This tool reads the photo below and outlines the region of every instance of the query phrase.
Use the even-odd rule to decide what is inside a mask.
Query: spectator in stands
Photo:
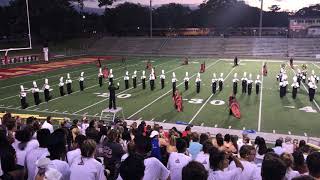
[[[213,145],[217,147],[218,148],[222,148],[223,144],[224,144],[224,140],[222,134],[219,133],[216,135],[215,142],[213,142]]]
[[[144,159],[142,156],[134,154],[133,154],[128,156],[121,164],[120,169],[120,176],[121,176],[123,180],[141,180],[144,176],[145,167],[144,163]]]
[[[211,170],[210,169],[209,152],[211,149],[215,148],[216,152],[218,150],[217,148],[213,146],[212,142],[209,140],[207,140],[203,145],[202,151],[199,153],[195,159],[195,161],[196,161],[200,163],[204,166],[207,171]]]
[[[191,155],[192,159],[195,159],[198,154],[199,154],[202,149],[203,145],[199,143],[199,137],[198,133],[194,132],[192,133],[191,134],[191,140],[188,150]]]
[[[239,152],[241,157],[240,161],[244,168],[242,172],[241,171],[240,179],[243,180],[257,180],[261,179],[260,170],[257,166],[257,165],[253,163],[255,158],[256,152],[255,148],[253,146],[247,145],[243,145],[240,150]],[[236,161],[232,161],[229,167],[229,169],[235,169],[237,168],[235,162]]]
[[[188,125],[185,129],[186,130],[182,132],[182,137],[186,137],[186,136],[191,134],[191,126]]]
[[[293,155],[294,161],[293,166],[293,170],[297,171],[301,174],[304,174],[308,172],[308,169],[306,164],[305,161],[303,153],[301,150],[297,150],[291,155]]]
[[[130,141],[127,145],[127,153],[122,156],[121,158],[121,162],[123,162],[127,157],[136,153],[136,150],[135,145],[133,141]]]
[[[137,130],[137,135],[142,135],[146,136],[146,128],[145,130],[146,126],[146,124],[143,120],[138,127]]]
[[[171,136],[169,140],[169,143],[166,147],[167,154],[168,153],[177,152],[176,143],[176,136],[172,135]]]
[[[238,148],[238,149],[242,149],[240,148],[244,145],[252,145],[250,141],[250,138],[248,137],[248,133],[244,131],[242,134],[242,138],[239,138],[237,142]]]
[[[316,179],[309,175],[301,175],[303,176],[299,176],[292,179],[293,180],[316,180]]]
[[[273,153],[267,153],[264,157],[262,164],[261,171],[262,180],[283,180],[284,176],[285,178],[286,170],[286,166],[285,164],[280,158],[277,154]]]
[[[106,178],[104,172],[104,168],[102,164],[93,158],[96,151],[96,143],[95,141],[91,139],[86,139],[80,147],[81,153],[81,158],[77,158],[71,166],[70,169],[71,173],[70,176],[70,180],[80,180],[84,178],[84,176],[86,180],[106,180]]]
[[[285,178],[286,180],[290,180],[300,175],[298,171],[295,171],[292,169],[293,165],[293,156],[291,154],[284,152],[286,153],[281,154],[280,158],[282,159],[285,164],[287,169],[286,170]]]
[[[310,154],[309,154],[306,161],[309,171],[309,175],[310,175],[315,178],[318,179],[320,179],[320,152],[314,152]]]
[[[208,172],[205,168],[201,163],[194,161],[192,161],[187,164],[187,165],[183,167],[182,172],[182,180],[207,180],[208,176]]]
[[[10,144],[7,138],[6,133],[7,133],[5,127],[1,127],[0,132],[0,165],[2,173],[0,175],[0,179],[5,179],[3,180],[10,179],[23,179],[24,175],[24,170],[23,166],[16,164],[16,154],[15,150]]]
[[[291,143],[291,138],[290,137],[286,137],[285,140],[285,141],[282,145],[283,149],[284,147],[285,152],[292,154],[294,150],[294,146],[292,142]]]
[[[264,138],[260,137],[257,139],[256,137],[256,141],[255,141],[257,153],[256,155],[255,162],[258,166],[261,166],[261,164],[264,158],[264,156],[267,152],[268,149],[265,142]]]
[[[158,136],[159,138],[159,132],[157,131],[152,131],[150,135],[152,146],[151,157],[155,157],[156,158],[160,161],[162,160],[160,146]]]
[[[46,121],[42,124],[41,129],[49,129],[50,133],[53,133],[54,130],[51,122],[51,116],[47,116],[47,117]]]
[[[11,121],[6,121],[7,133],[7,137],[10,144],[14,143],[15,139],[15,134],[17,130],[16,122],[13,120],[9,120]]]
[[[27,127],[22,130],[17,131],[15,136],[16,138],[16,140],[12,145],[16,152],[17,158],[17,164],[22,165],[20,166],[25,166],[25,164],[26,154],[32,150],[38,148],[39,146],[39,144],[37,140],[33,139],[31,139],[32,137],[32,132],[31,127]]]
[[[210,166],[212,170],[212,171],[209,172],[209,175],[208,180],[218,180],[216,179],[222,180],[239,179],[240,176],[243,169],[243,166],[239,160],[236,156],[232,156],[228,157],[225,152],[218,150],[220,151],[216,151],[212,150],[210,152],[210,159],[209,157],[210,162]],[[231,170],[228,169],[229,163],[229,158],[233,159],[237,167]]]
[[[176,145],[178,152],[173,152],[170,154],[167,166],[170,172],[170,175],[171,179],[177,180],[181,180],[182,178],[182,168],[186,165],[192,160],[191,157],[190,157],[185,154],[187,147],[185,140],[181,138],[178,138],[176,142]]]
[[[107,137],[101,144],[97,149],[96,157],[103,157],[104,159],[104,164],[106,169],[110,170],[110,174],[107,178],[112,180],[117,178],[119,173],[119,169],[122,155],[125,154],[125,153],[120,143],[118,143],[119,133],[116,129],[112,129],[108,131]]]
[[[78,135],[75,139],[74,144],[73,142],[73,146],[74,150],[67,152],[67,161],[69,165],[70,166],[71,166],[74,160],[81,157],[81,152],[80,148],[84,141],[87,139],[86,136],[82,135]]]
[[[200,142],[199,140],[200,144],[204,145],[203,144],[209,139],[209,135],[206,133],[201,133],[200,136]]]
[[[152,151],[151,150],[151,143],[148,137],[143,136],[139,135],[141,136],[136,136],[134,140],[135,143],[136,153],[144,157],[144,160],[145,168],[143,180],[156,180],[160,179],[163,180],[170,179],[170,172],[157,158],[151,157],[148,156],[148,152]]]
[[[223,147],[222,149],[227,152],[233,153],[237,153],[237,150],[233,144],[232,140],[231,142],[231,138],[230,134],[226,134],[224,137],[224,142]]]
[[[86,135],[86,130],[89,126],[88,120],[85,116],[82,121],[81,132],[83,135]]]
[[[66,148],[67,143],[66,140],[66,135],[64,130],[62,129],[57,129],[51,134],[49,139],[48,146],[49,155],[48,157],[50,160],[48,167],[55,169],[62,174],[61,180],[68,180],[70,176],[70,169],[68,164],[65,160],[66,154],[67,149]]]
[[[97,125],[98,127],[96,120],[91,120],[89,124],[89,126],[90,127],[86,128],[85,133],[87,137],[87,138],[92,139],[96,141],[96,143],[99,143],[100,138],[99,131],[97,129]]]
[[[285,152],[284,148],[282,148],[282,142],[283,144],[282,140],[278,139],[277,138],[275,145],[275,147],[273,149],[276,154],[280,156],[282,154]]]
[[[47,144],[49,140],[50,135],[50,131],[47,129],[41,129],[37,131],[37,139],[39,143],[39,147],[30,151],[26,156],[26,163],[28,175],[28,180],[33,180],[35,176],[36,166],[36,161],[43,157],[45,157],[50,154],[47,148]]]

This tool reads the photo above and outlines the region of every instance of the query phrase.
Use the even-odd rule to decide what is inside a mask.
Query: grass
[[[180,121],[196,125],[213,126],[236,129],[252,129],[264,132],[271,132],[300,135],[320,136],[318,129],[320,122],[320,109],[315,105],[320,103],[318,91],[315,102],[309,102],[307,91],[303,86],[299,89],[297,100],[293,100],[291,96],[291,87],[287,88],[289,92],[285,98],[279,99],[278,83],[275,78],[283,61],[268,61],[268,76],[264,77],[262,95],[255,95],[255,84],[251,96],[241,93],[241,82],[239,82],[237,98],[240,104],[242,118],[239,120],[229,115],[227,106],[229,97],[232,92],[232,81],[234,73],[238,73],[238,78],[241,79],[244,72],[251,73],[254,81],[261,70],[263,61],[250,61],[242,60],[239,67],[233,68],[231,61],[215,59],[202,59],[196,58],[190,59],[190,65],[181,66],[181,59],[175,58],[152,58],[156,73],[159,76],[162,69],[166,72],[166,83],[164,89],[160,89],[160,81],[158,76],[156,83],[156,89],[151,92],[148,81],[146,90],[142,90],[140,83],[141,70],[145,70],[145,58],[138,58],[130,57],[126,66],[116,61],[103,62],[109,67],[113,69],[116,82],[120,82],[120,88],[117,92],[120,96],[117,100],[117,105],[123,107],[125,118],[135,119],[152,120],[156,122],[169,122],[173,123]],[[79,118],[85,115],[90,117],[97,116],[108,106],[107,91],[107,81],[99,88],[97,76],[98,71],[94,63],[81,66],[66,68],[44,73],[14,78],[0,81],[0,109],[21,113],[30,113],[63,117]],[[21,83],[27,88],[31,88],[32,80],[36,80],[40,88],[47,76],[52,89],[51,93],[54,99],[47,103],[43,103],[38,106],[33,106],[33,96],[29,92],[27,97],[30,107],[25,110],[20,109],[20,101],[18,96]],[[184,111],[179,113],[173,108],[171,85],[172,72],[176,72],[178,89],[182,92]],[[73,80],[73,87],[74,93],[68,96],[60,97],[58,90],[59,77],[63,74],[64,78],[69,71]],[[224,73],[225,82],[223,91],[211,94],[211,81],[213,72],[217,74]],[[134,70],[138,70],[138,85],[136,89],[132,89],[132,81],[130,76],[130,89],[125,90],[123,76],[127,69],[132,76]],[[201,75],[202,82],[200,94],[196,94],[195,78],[202,61],[206,61],[207,70]],[[83,70],[85,74],[85,84],[86,88],[84,92],[79,92],[79,87],[77,79]],[[186,70],[190,74],[189,90],[185,91],[183,81]],[[319,74],[320,66],[308,62],[309,73],[313,68]],[[290,86],[295,71],[287,68]],[[306,112],[298,109],[311,106],[316,113]],[[214,105],[210,103],[218,103],[225,102],[221,105]],[[41,93],[41,100],[45,99]],[[147,78],[150,73],[147,71]],[[295,63],[299,66],[302,64]]]

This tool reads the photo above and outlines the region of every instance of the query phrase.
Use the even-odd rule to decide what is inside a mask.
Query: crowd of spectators
[[[8,113],[2,117],[0,129],[0,179],[7,180],[21,180],[25,179],[32,180],[127,180],[234,180],[303,180],[320,179],[320,152],[311,151],[304,140],[297,142],[287,137],[278,139],[273,147],[268,147],[263,137],[257,137],[252,141],[245,132],[241,137],[228,134],[217,134],[213,137],[211,136],[214,132],[200,134],[191,130],[193,126],[186,126],[185,130],[181,132],[174,127],[166,131],[159,124],[147,125],[143,120],[140,124],[134,123],[129,126],[125,121],[112,125],[107,125],[100,121],[86,119],[60,122],[58,127],[54,127],[50,116],[43,122],[31,117],[23,121],[17,120]]]

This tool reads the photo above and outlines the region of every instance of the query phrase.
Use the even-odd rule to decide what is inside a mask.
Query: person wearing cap
[[[129,76],[129,72],[127,70],[126,73],[124,77],[125,85],[125,89],[129,89],[129,78],[130,80]]]
[[[133,86],[133,88],[136,88],[137,84],[137,71],[135,70],[132,76]]]
[[[84,77],[84,72],[81,72],[79,79],[80,92],[81,91],[85,90],[84,89],[84,79],[83,75]]]
[[[172,96],[174,96],[176,91],[176,82],[178,81],[176,77],[175,72],[173,72],[172,75],[172,92],[173,92]]]
[[[153,130],[150,135],[152,147],[151,153],[151,157],[155,157],[156,158],[160,161],[162,160],[161,155],[161,151],[159,141],[159,132],[154,130]]]
[[[101,86],[102,88],[103,82],[103,78],[104,76],[102,72],[102,68],[99,68],[98,79],[100,88]]]
[[[219,83],[219,91],[222,91],[223,87],[223,81],[224,83],[223,74],[222,72],[220,75],[220,78],[218,79]]]
[[[252,75],[250,72],[249,77],[247,82],[248,86],[248,95],[251,95],[252,89],[253,80],[252,79]]]
[[[152,67],[151,72],[149,76],[150,86],[151,91],[155,90],[154,89],[155,81],[154,69]]]
[[[257,79],[255,80],[256,90],[256,95],[258,95],[260,90],[261,80],[260,79],[260,75],[257,75]]]
[[[141,75],[142,84],[142,88],[145,89],[146,87],[146,80],[145,71],[142,71],[142,77]]]
[[[114,70],[110,69],[110,72],[108,76],[109,78],[109,82],[112,83],[113,83],[113,79],[114,75],[113,76],[113,71]]]
[[[116,109],[116,98],[115,91],[119,89],[119,83],[117,83],[117,87],[113,84],[115,83],[110,82],[110,84],[108,88],[109,92],[109,108],[110,110],[113,106],[113,109]]]
[[[20,95],[21,108],[24,109],[28,107],[28,103],[26,101],[26,95],[27,95],[24,89],[23,85],[20,86],[21,90]]]
[[[286,73],[282,73],[284,74],[281,76],[280,84],[279,82],[280,90],[280,98],[284,97],[285,95],[286,97],[287,90],[288,80],[287,82],[287,77]]]
[[[44,89],[44,94],[46,103],[47,102],[52,98],[50,95],[50,85],[48,83],[48,79],[45,79],[45,83],[43,87]]]
[[[185,90],[188,90],[188,86],[189,88],[188,83],[189,81],[188,72],[186,72],[186,75],[184,79]]]
[[[34,98],[35,105],[39,105],[41,102],[39,95],[39,91],[40,91],[38,87],[37,86],[36,81],[33,81],[33,86],[32,91]]]
[[[237,93],[238,82],[239,80],[237,77],[237,73],[234,74],[233,85],[233,94],[236,95]],[[236,67],[236,64],[235,65]]]
[[[292,86],[292,98],[295,99],[296,99],[297,94],[299,86],[299,82],[298,84],[297,79],[298,79],[297,76],[294,76],[293,78],[293,82],[291,86]]]
[[[66,83],[67,87],[67,93],[70,94],[72,93],[72,81],[70,77],[70,75],[68,72],[67,77]]]
[[[242,79],[241,78],[242,82],[242,93],[247,93],[247,80],[248,80],[246,76],[248,75],[246,74],[248,73],[244,72],[244,75]]]
[[[217,74],[213,73],[212,84],[212,93],[215,94],[216,92],[217,84],[217,80],[216,75]]]
[[[162,70],[162,74],[160,75],[161,85],[161,89],[163,89],[165,85],[165,75],[164,70]]]
[[[315,94],[317,87],[315,82],[315,78],[312,76],[311,75],[311,79],[309,83],[308,82],[309,90],[309,99],[311,103],[314,99]]]
[[[63,77],[60,77],[59,88],[60,95],[63,96],[65,95],[64,88],[64,84]]]
[[[197,74],[196,83],[196,92],[199,93],[200,93],[201,82],[200,73]]]

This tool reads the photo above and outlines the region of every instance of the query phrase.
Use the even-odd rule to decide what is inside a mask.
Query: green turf
[[[289,131],[293,134],[299,135],[320,136],[318,129],[320,122],[319,110],[315,103],[320,104],[318,91],[315,102],[309,102],[307,91],[301,85],[297,99],[293,100],[291,96],[291,87],[293,70],[287,68],[289,79],[289,92],[286,97],[280,99],[276,76],[279,71],[279,67],[282,62],[268,62],[269,75],[263,78],[263,86],[262,95],[256,95],[254,83],[251,96],[241,93],[241,82],[238,83],[238,91],[237,98],[240,104],[242,118],[239,120],[230,115],[227,106],[229,96],[232,92],[232,81],[234,73],[238,73],[238,79],[242,78],[244,72],[251,73],[254,81],[261,70],[263,61],[242,61],[240,66],[233,68],[232,62],[216,59],[192,58],[189,65],[181,66],[181,58],[151,58],[156,71],[156,75],[160,75],[162,68],[166,73],[166,83],[164,89],[160,89],[159,76],[156,81],[156,89],[151,91],[148,81],[146,90],[142,90],[140,82],[141,71],[145,69],[145,60],[150,58],[141,58],[133,57],[128,59],[126,66],[117,61],[104,61],[103,64],[113,69],[116,82],[120,82],[121,86],[117,93],[128,98],[117,98],[117,105],[123,107],[125,118],[135,119],[152,120],[156,122],[172,122],[181,121],[198,125],[237,129],[251,129],[258,130],[260,121],[260,131],[267,132],[285,133]],[[54,71],[9,79],[0,81],[0,100],[1,110],[7,110],[13,112],[29,113],[44,115],[51,115],[61,117],[79,118],[84,115],[91,117],[97,115],[108,106],[108,98],[99,96],[108,94],[106,81],[103,87],[99,87],[97,78],[98,70],[94,63],[74,67],[58,69]],[[36,79],[39,87],[41,87],[46,77],[48,78],[52,89],[51,93],[54,99],[48,103],[44,103],[34,107],[32,94],[28,93],[27,99],[31,107],[25,110],[19,108],[20,103],[18,95],[20,83],[30,89],[32,85],[32,80]],[[182,92],[184,111],[179,113],[173,108],[171,85],[172,72],[176,72],[178,89]],[[69,71],[73,80],[73,94],[65,97],[59,97],[58,86],[59,78],[62,74],[65,78]],[[211,94],[211,81],[213,72],[217,74],[224,73],[225,82],[223,91]],[[195,78],[202,61],[206,61],[207,71],[201,74],[202,84],[200,93],[196,94]],[[79,92],[78,77],[83,70],[85,74],[85,84],[86,88],[84,92]],[[131,76],[134,70],[138,70],[138,85],[136,89],[132,88]],[[127,69],[130,74],[130,89],[125,90],[123,76]],[[190,74],[189,90],[185,91],[183,81],[186,70]],[[308,62],[310,72],[313,68],[318,76],[320,72],[320,66]],[[317,113],[306,112],[298,109],[311,106]],[[218,101],[226,103],[221,105],[214,105],[209,102]],[[260,97],[262,97],[261,108],[260,112]],[[199,103],[190,103],[190,101],[199,101]],[[145,76],[149,76],[148,70]],[[42,93],[40,99],[44,99]],[[290,108],[284,106],[294,106]]]

